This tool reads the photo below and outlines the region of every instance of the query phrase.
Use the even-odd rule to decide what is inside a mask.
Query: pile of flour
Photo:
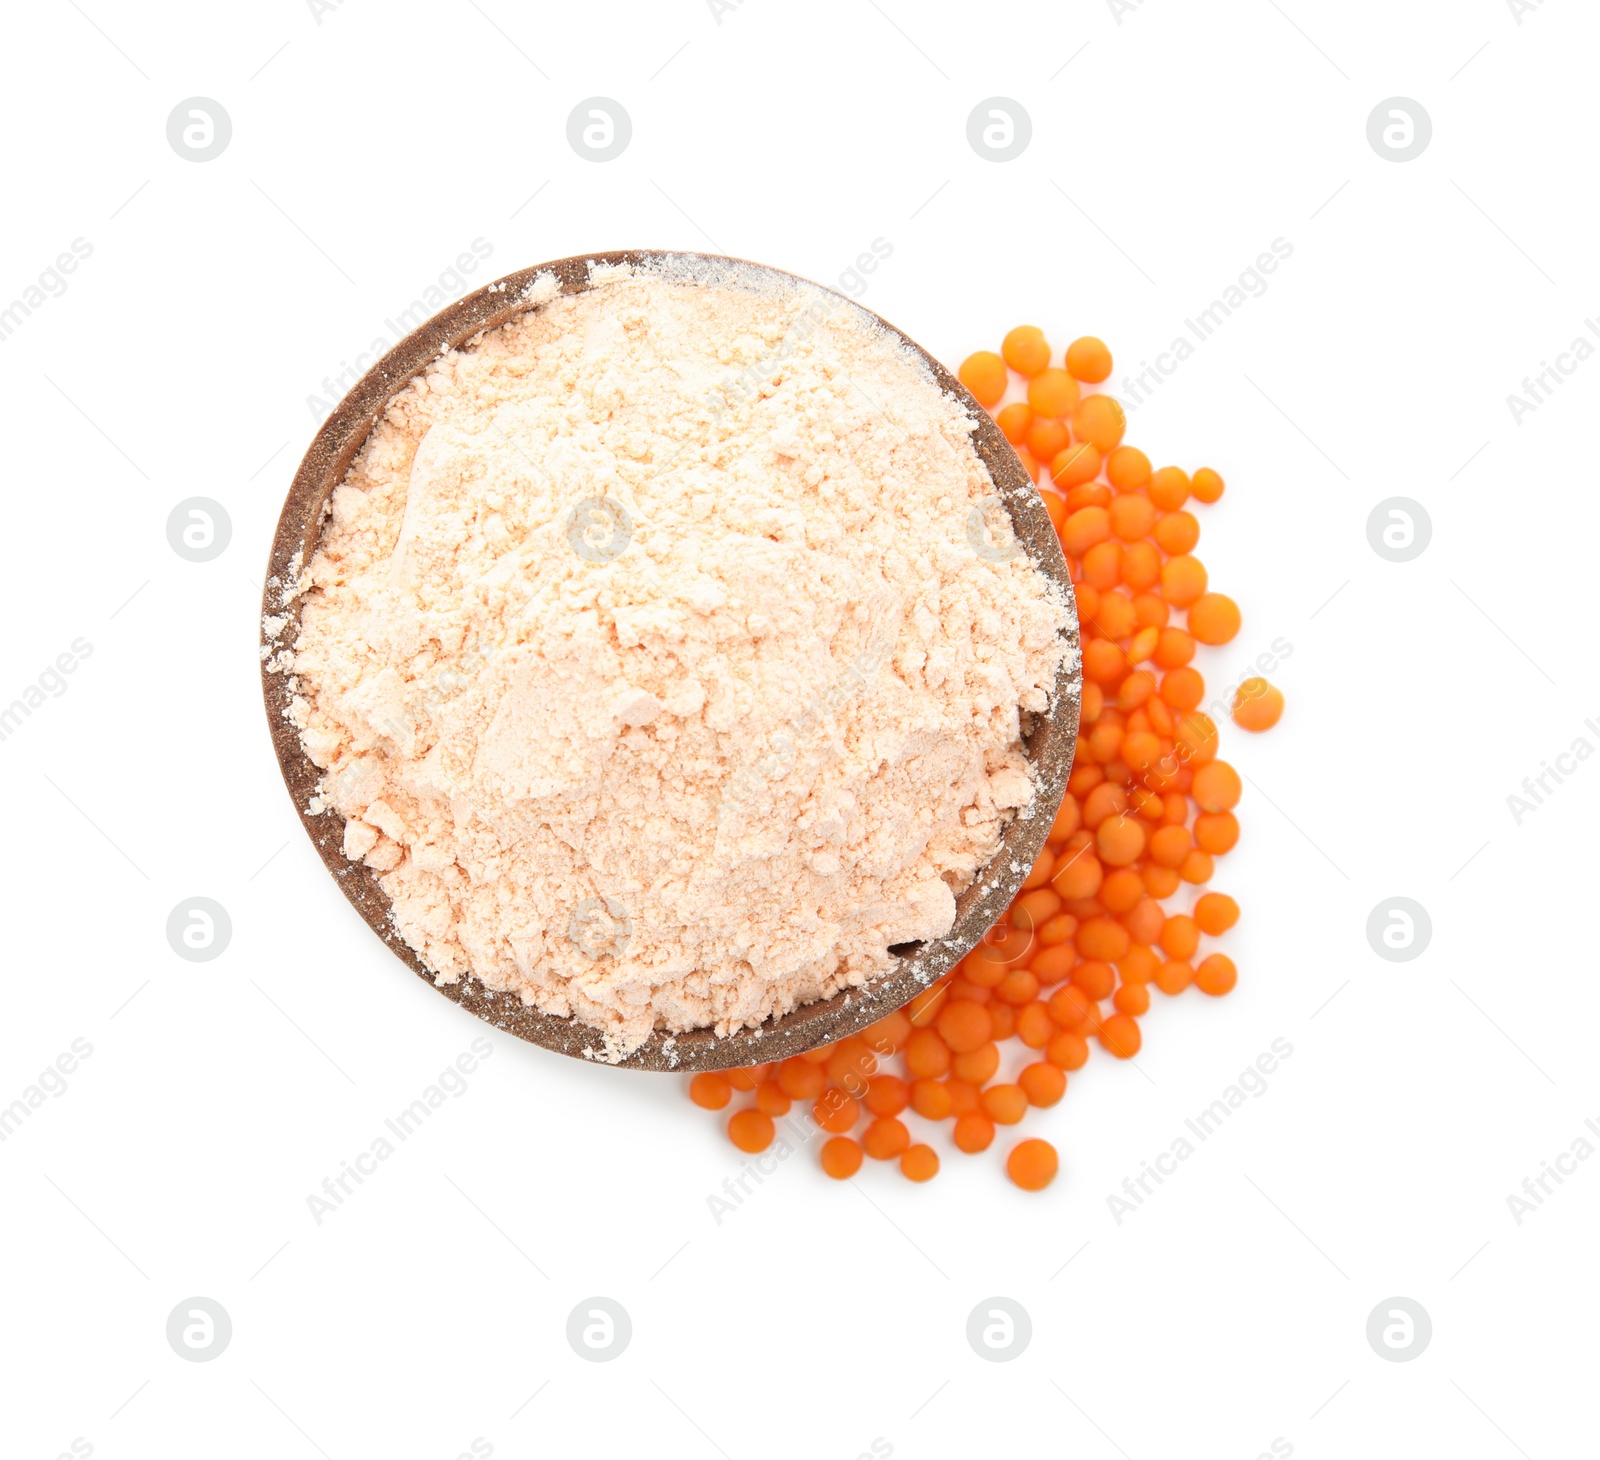
[[[1019,712],[1048,709],[1072,605],[1011,541],[967,414],[908,349],[846,300],[760,273],[593,267],[590,291],[563,297],[543,278],[534,310],[441,358],[399,393],[332,497],[318,551],[295,586],[305,597],[294,649],[277,657],[295,677],[291,716],[324,780],[313,807],[345,818],[344,855],[379,871],[401,935],[444,984],[469,977],[598,1030],[596,1054],[615,1061],[659,1029],[735,1031],[870,978],[889,966],[888,946],[941,937],[1012,815],[1029,815],[1035,789],[1019,741]]]

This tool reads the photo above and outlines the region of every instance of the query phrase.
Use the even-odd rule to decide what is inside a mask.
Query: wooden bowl
[[[796,286],[823,288],[778,270],[718,256],[631,250],[562,259],[509,275],[447,306],[385,354],[350,391],[321,427],[296,472],[271,543],[262,616],[288,616],[287,624],[263,650],[262,688],[272,740],[283,776],[301,821],[341,891],[396,956],[446,997],[506,1033],[569,1056],[595,1058],[602,1040],[593,1027],[525,1005],[516,994],[490,990],[474,979],[440,985],[396,930],[377,872],[343,857],[343,819],[331,809],[315,816],[306,810],[323,775],[302,750],[297,730],[286,717],[290,675],[272,671],[266,657],[297,639],[301,598],[283,606],[280,595],[296,561],[309,562],[316,551],[325,504],[395,394],[437,357],[532,308],[521,296],[538,274],[554,274],[564,295],[587,290],[590,264],[670,265],[674,261],[760,271]],[[795,1055],[854,1033],[902,1006],[958,962],[1005,911],[1043,847],[1070,773],[1079,720],[1078,632],[1075,620],[1064,635],[1072,649],[1057,677],[1052,713],[1024,718],[1024,748],[1038,779],[1032,818],[1012,820],[992,861],[956,901],[957,919],[948,938],[896,950],[897,966],[861,988],[848,989],[731,1036],[717,1037],[708,1028],[674,1035],[658,1030],[619,1067],[663,1071],[702,1071],[756,1064]],[[973,439],[1010,517],[1015,537],[1038,567],[1072,594],[1065,559],[1040,497],[1009,444],[985,411],[949,371],[887,322],[878,321],[925,360],[941,388],[961,401],[979,425]]]

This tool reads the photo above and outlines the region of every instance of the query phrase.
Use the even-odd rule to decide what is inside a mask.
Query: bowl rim
[[[857,1033],[908,1002],[958,963],[1005,912],[1039,855],[1064,794],[1077,738],[1082,680],[1076,601],[1062,549],[1036,486],[988,413],[951,371],[897,327],[837,290],[781,269],[743,259],[683,250],[634,249],[576,255],[516,270],[448,304],[388,349],[353,386],[319,427],[293,477],[271,542],[262,599],[261,677],[265,710],[279,768],[302,825],[341,892],[392,953],[432,986],[468,1012],[519,1039],[568,1056],[639,1070],[693,1072],[768,1063]],[[604,1059],[602,1032],[569,1016],[548,1015],[511,992],[490,990],[473,976],[441,984],[396,930],[376,871],[343,856],[344,819],[330,808],[315,814],[308,807],[322,776],[301,747],[299,732],[287,717],[294,675],[277,656],[295,642],[304,595],[292,586],[316,550],[330,497],[396,394],[440,356],[552,300],[590,290],[594,268],[626,264],[664,272],[728,266],[730,284],[750,271],[831,297],[866,316],[926,363],[940,389],[955,398],[977,422],[972,441],[992,478],[1017,540],[1037,566],[1062,588],[1073,611],[1049,713],[1033,717],[1023,743],[1035,777],[1036,798],[1028,818],[1013,817],[989,863],[957,899],[957,920],[948,936],[899,955],[889,973],[724,1037],[707,1028],[675,1034],[656,1029],[644,1044],[617,1062]],[[538,288],[543,275],[556,278],[556,294]]]

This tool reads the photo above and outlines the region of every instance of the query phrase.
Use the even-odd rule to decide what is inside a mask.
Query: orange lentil
[[[905,1058],[908,1071],[916,1078],[935,1078],[944,1076],[950,1069],[951,1051],[933,1027],[916,1030],[908,1041],[905,1052]]]
[[[1173,960],[1162,965],[1154,981],[1162,992],[1169,995],[1178,995],[1194,981],[1194,969],[1187,961]]]
[[[960,1080],[979,1086],[993,1078],[999,1067],[1000,1057],[998,1046],[991,1041],[973,1049],[956,1054],[952,1060],[952,1073]]]
[[[1043,948],[1058,948],[1064,943],[1070,943],[1078,931],[1078,920],[1069,912],[1060,912],[1038,928],[1038,940]],[[1037,967],[1031,966],[1038,973]]]
[[[997,404],[1005,392],[1008,381],[1005,360],[991,351],[978,351],[967,357],[958,371],[958,379],[985,408]]]
[[[1189,553],[1199,541],[1199,524],[1192,514],[1180,510],[1164,514],[1154,526],[1153,537],[1165,553],[1175,556]]]
[[[854,1140],[846,1136],[834,1136],[823,1145],[821,1152],[821,1164],[825,1174],[834,1179],[843,1180],[850,1178],[859,1171],[863,1162],[863,1152],[861,1146]]]
[[[1096,1015],[1093,1003],[1110,996],[1115,983],[1115,975],[1110,963],[1099,959],[1085,959],[1074,968],[1071,985],[1090,1000],[1090,1005],[1084,1012],[1084,1022],[1093,1025]],[[1118,930],[1127,946],[1127,933],[1118,927]]]
[[[1138,1053],[1142,1043],[1142,1038],[1137,1020],[1128,1013],[1118,1012],[1105,1019],[1100,1026],[1099,1037],[1102,1046],[1118,1058],[1127,1059]]]
[[[1120,639],[1129,636],[1137,626],[1136,616],[1130,596],[1116,588],[1103,594],[1094,623],[1094,628],[1105,637]],[[1116,513],[1113,509],[1106,514],[1114,519]]]
[[[714,1110],[725,1108],[731,1099],[731,1090],[728,1082],[721,1073],[714,1072],[702,1072],[691,1078],[689,1090],[691,1100],[703,1109]]]
[[[784,1060],[778,1067],[776,1080],[783,1093],[794,1099],[814,1099],[821,1094],[826,1085],[827,1075],[818,1065],[799,1058]]]
[[[1234,722],[1247,731],[1262,732],[1271,728],[1278,723],[1284,708],[1283,693],[1263,678],[1251,677],[1242,681],[1235,692],[1231,712]]]
[[[1016,1018],[1016,1035],[1027,1048],[1043,1049],[1057,1031],[1046,1004],[1040,1001],[1036,1001],[1018,1010]]]
[[[1237,902],[1228,895],[1214,892],[1202,895],[1196,902],[1193,912],[1194,919],[1202,932],[1210,936],[1219,936],[1233,927],[1239,919],[1239,908]]]
[[[1019,1007],[1033,1001],[1039,993],[1041,981],[1037,975],[1028,969],[1014,969],[995,987],[994,998],[1001,1006]],[[998,1009],[991,1012],[991,1023],[998,1017]],[[994,1033],[993,1038],[1005,1037]]]
[[[1049,462],[1049,470],[1052,481],[1063,491],[1091,481],[1099,474],[1101,467],[1101,454],[1092,442],[1080,441],[1059,451]]]
[[[1086,958],[1113,961],[1125,953],[1130,943],[1127,931],[1119,924],[1107,918],[1092,918],[1080,925],[1077,940],[1078,951]]]
[[[1109,589],[1116,585],[1121,575],[1123,549],[1121,543],[1113,539],[1097,544],[1084,555],[1082,570],[1085,581],[1102,590]]]
[[[1064,1030],[1075,1031],[1083,1027],[1094,999],[1074,981],[1053,993],[1046,1007],[1053,1020]],[[1078,967],[1086,968],[1092,965],[1084,964]]]
[[[762,1152],[773,1142],[775,1130],[772,1118],[757,1108],[746,1108],[735,1113],[728,1122],[728,1133],[731,1140],[738,1149],[751,1154]]]
[[[1026,1066],[1018,1075],[1017,1084],[1025,1094],[1030,1105],[1040,1108],[1052,1106],[1059,1102],[1065,1094],[1067,1082],[1064,1072],[1046,1060]]]
[[[854,1098],[837,1090],[828,1090],[812,1107],[813,1119],[819,1127],[830,1132],[842,1134],[852,1129],[859,1115],[859,1106]]]
[[[1192,847],[1190,832],[1183,825],[1164,825],[1151,835],[1150,842],[1150,857],[1158,866],[1176,870],[1187,856]]]
[[[1034,930],[1053,919],[1059,912],[1062,902],[1060,895],[1047,885],[1022,894],[1013,901],[1009,916],[1014,926],[1024,930]]]
[[[1209,854],[1197,849],[1189,854],[1178,870],[1182,881],[1195,885],[1200,885],[1209,881],[1214,873],[1214,862]]]
[[[981,1097],[982,1112],[997,1124],[1011,1125],[1019,1123],[1026,1114],[1029,1102],[1023,1087],[1018,1084],[996,1084],[983,1091]]]
[[[756,1107],[770,1117],[777,1118],[788,1113],[793,1101],[774,1080],[769,1080],[762,1083],[756,1091]]]
[[[1192,484],[1193,495],[1200,501],[1208,504],[1216,502],[1223,494],[1225,485],[1222,477],[1210,468],[1200,468],[1194,474]]]
[[[1195,821],[1194,838],[1196,845],[1202,850],[1213,855],[1221,855],[1232,849],[1237,842],[1239,834],[1239,823],[1230,811],[1217,813],[1208,813],[1198,816]]]
[[[1081,394],[1077,383],[1067,371],[1057,368],[1045,368],[1031,378],[1027,390],[1028,405],[1039,416],[1061,419],[1069,416],[1079,402]]]
[[[1017,1006],[996,1000],[990,1007],[993,1031],[993,1039],[998,1043],[1009,1039],[1015,1034]]]
[[[1150,1004],[1150,998],[1147,987],[1142,984],[1125,984],[1116,991],[1113,1000],[1114,1006],[1119,1013],[1134,1017],[1141,1016],[1148,1012]]]
[[[1163,593],[1169,603],[1175,607],[1187,608],[1205,593],[1208,580],[1206,570],[1199,560],[1185,554],[1170,558],[1162,567],[1160,579]]]
[[[976,1086],[966,1081],[953,1077],[943,1083],[953,1114],[956,1118],[979,1111],[979,1091]]]
[[[1025,441],[1026,447],[1037,461],[1051,461],[1068,448],[1071,438],[1067,428],[1063,422],[1054,418],[1036,415],[1029,428]]]
[[[1173,710],[1181,714],[1196,709],[1203,699],[1205,690],[1203,677],[1191,667],[1184,665],[1168,671],[1160,682],[1159,694],[1163,702]]]
[[[862,1134],[861,1144],[867,1156],[877,1160],[888,1160],[900,1156],[910,1145],[910,1132],[903,1122],[891,1116],[882,1116],[872,1121]]]
[[[1136,542],[1128,545],[1122,555],[1121,564],[1121,577],[1124,584],[1137,593],[1152,588],[1159,580],[1161,556],[1155,545],[1149,542]]]
[[[1099,507],[1085,507],[1073,513],[1064,521],[1061,532],[1062,545],[1065,551],[1081,556],[1092,546],[1107,539],[1111,533],[1111,519],[1107,509]]]
[[[1124,492],[1136,491],[1146,486],[1151,478],[1151,467],[1148,457],[1137,448],[1124,445],[1112,452],[1106,462],[1106,476],[1113,486]]]
[[[898,1115],[908,1106],[910,1097],[909,1086],[896,1075],[875,1075],[868,1083],[864,1103],[869,1111],[876,1116],[885,1117]]]
[[[1007,333],[1002,343],[1003,362],[1024,376],[1032,377],[1048,367],[1051,352],[1042,330],[1035,326],[1026,325],[1016,327]]]
[[[768,1066],[760,1066],[731,1068],[723,1071],[723,1075],[732,1089],[745,1093],[755,1090],[766,1074]]]
[[[1194,985],[1207,995],[1220,996],[1232,991],[1237,981],[1237,970],[1232,960],[1223,954],[1212,954],[1202,961],[1195,970]]]
[[[1051,984],[1058,983],[1069,975],[1076,960],[1076,949],[1069,944],[1059,944],[1042,949],[1030,962],[1029,969],[1038,984]]]
[[[1025,402],[1013,402],[1000,410],[995,418],[997,424],[1010,443],[1017,445],[1024,441],[1033,419],[1033,409]]]
[[[1177,742],[1181,758],[1193,767],[1202,767],[1214,759],[1218,744],[1217,728],[1208,716],[1200,712],[1194,712],[1184,716],[1178,725]],[[1219,808],[1207,807],[1202,802],[1202,809],[1213,810]]]
[[[1195,774],[1192,792],[1195,801],[1204,811],[1213,813],[1231,810],[1238,802],[1242,793],[1242,784],[1237,772],[1226,762],[1213,760],[1199,769]]]
[[[1139,946],[1147,946],[1158,942],[1167,920],[1166,915],[1158,902],[1147,896],[1143,896],[1138,904],[1121,918],[1122,924]],[[1119,967],[1135,954],[1131,947],[1119,962]]]
[[[1110,394],[1092,394],[1083,398],[1072,411],[1071,420],[1073,439],[1092,443],[1102,455],[1115,449],[1121,443],[1126,427],[1126,417],[1122,406]]]
[[[925,1144],[916,1144],[908,1147],[900,1156],[900,1170],[907,1179],[920,1183],[932,1179],[940,1170],[940,1160],[934,1149]]]
[[[871,1049],[880,1054],[886,1054],[902,1049],[912,1030],[911,1020],[903,1010],[896,1010],[862,1031],[862,1037]]]
[[[1041,886],[1047,882],[1054,862],[1054,855],[1047,847],[1042,850],[1022,885],[1022,891],[1028,891]]]
[[[1166,670],[1184,666],[1193,658],[1195,651],[1195,641],[1185,630],[1174,627],[1166,627],[1160,630],[1154,657],[1156,664]]]
[[[1142,880],[1137,872],[1131,869],[1118,869],[1110,874],[1101,886],[1100,900],[1107,912],[1118,915],[1130,912],[1144,895]]]
[[[1081,1034],[1074,1031],[1063,1031],[1053,1036],[1046,1047],[1046,1061],[1064,1071],[1076,1071],[1086,1063],[1089,1051],[1087,1043]]]
[[[1097,850],[1103,864],[1117,867],[1131,865],[1144,853],[1146,842],[1145,830],[1138,821],[1123,815],[1102,821],[1097,834]]]
[[[1049,843],[1053,844],[1063,841],[1078,829],[1079,821],[1079,812],[1077,804],[1071,797],[1063,797],[1061,809],[1057,814],[1047,837]]]
[[[1083,825],[1090,830],[1097,830],[1103,822],[1110,818],[1121,816],[1127,809],[1127,794],[1123,788],[1109,783],[1102,783],[1091,791],[1085,799],[1082,808]],[[1116,736],[1119,745],[1121,737]]]
[[[1190,478],[1181,468],[1169,466],[1158,469],[1152,474],[1148,489],[1150,497],[1157,507],[1166,512],[1175,511],[1183,507],[1191,492]]]
[[[949,1092],[939,1080],[927,1078],[920,1078],[912,1081],[909,1087],[911,1108],[917,1114],[926,1119],[941,1121],[949,1117],[952,1112]]]
[[[1166,627],[1170,616],[1169,606],[1155,593],[1141,591],[1135,594],[1133,601],[1136,616],[1139,626],[1160,629]]]
[[[960,1116],[955,1122],[952,1133],[953,1140],[958,1149],[965,1153],[975,1154],[988,1148],[994,1137],[994,1124],[987,1116],[974,1112]]]
[[[1083,646],[1083,669],[1086,677],[1099,683],[1119,683],[1126,670],[1125,656],[1115,643],[1104,639],[1093,639]]]
[[[1197,951],[1200,931],[1195,919],[1187,915],[1178,915],[1167,919],[1160,938],[1160,945],[1172,959],[1181,960],[1189,959]]]
[[[1134,635],[1126,651],[1126,657],[1130,663],[1135,664],[1147,662],[1152,658],[1159,642],[1159,630],[1153,627],[1143,627]]]
[[[1240,610],[1234,600],[1224,594],[1205,592],[1194,600],[1188,608],[1187,621],[1190,633],[1200,643],[1215,646],[1230,642],[1237,634],[1242,622]]]
[[[1064,490],[1063,500],[1067,505],[1068,514],[1085,506],[1097,506],[1108,509],[1113,499],[1113,494],[1110,488],[1098,482],[1090,481],[1080,483]]]
[[[1132,947],[1126,955],[1117,963],[1117,970],[1124,984],[1146,984],[1153,978],[1161,962],[1150,946],[1139,944]]]
[[[1109,508],[1110,526],[1115,535],[1130,543],[1149,535],[1156,519],[1156,510],[1146,497],[1131,494],[1117,497]]]
[[[1067,347],[1065,361],[1067,369],[1075,379],[1090,383],[1100,383],[1109,377],[1113,367],[1112,355],[1108,348],[1099,338],[1085,335],[1075,340]]]
[[[978,1048],[987,1043],[991,1037],[992,1021],[986,1009],[968,1000],[951,1001],[939,1017],[937,1027],[940,1036],[951,1051],[959,1054]]]
[[[1029,1139],[1019,1143],[1007,1157],[1007,1172],[1012,1181],[1024,1190],[1033,1191],[1044,1190],[1055,1178],[1059,1169],[1059,1159],[1055,1148],[1047,1141],[1040,1139]]]

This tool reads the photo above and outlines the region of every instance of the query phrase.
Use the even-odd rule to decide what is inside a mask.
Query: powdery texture
[[[858,309],[820,291],[610,267],[589,292],[556,298],[438,361],[398,395],[332,497],[318,552],[306,570],[291,715],[324,781],[316,803],[345,817],[344,854],[380,871],[398,930],[443,984],[468,977],[600,1030],[600,1057],[618,1060],[659,1029],[736,1031],[888,969],[887,947],[948,934],[958,894],[990,858],[1009,818],[1030,809],[1035,791],[1021,747],[1019,711],[1046,711],[1073,612],[1063,596],[1009,539],[966,414],[917,357]]]

